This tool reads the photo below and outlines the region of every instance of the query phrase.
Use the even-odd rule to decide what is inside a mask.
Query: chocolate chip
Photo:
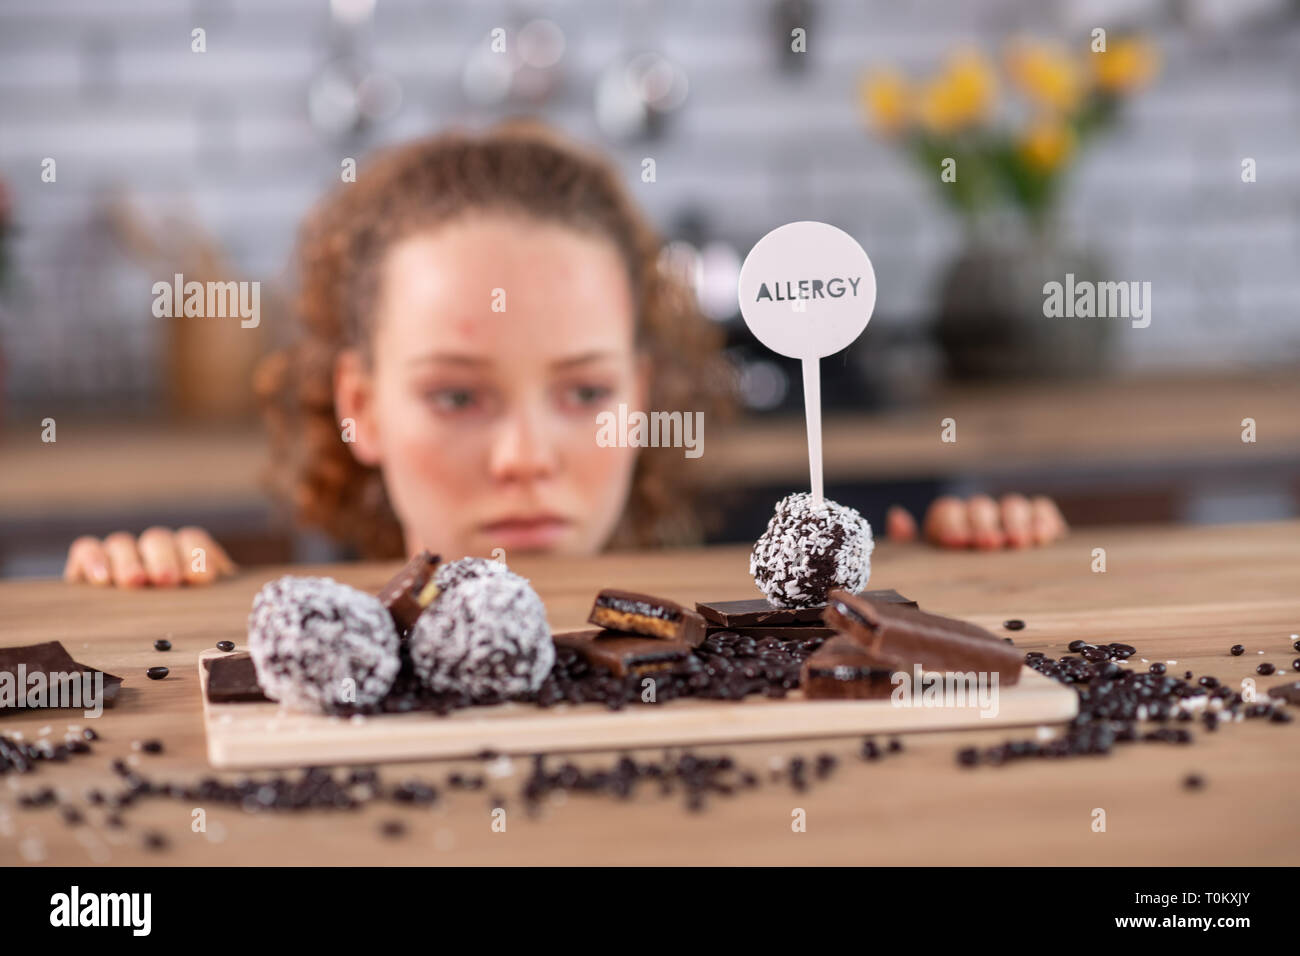
[[[227,640],[217,641],[215,646],[219,650],[225,652],[230,652],[234,650],[236,646],[234,642]]]
[[[164,666],[154,666],[147,669],[146,676],[152,680],[160,680],[166,678],[169,673],[169,669]]]
[[[1240,656],[1244,653],[1245,649],[1244,645],[1237,644],[1230,647],[1230,654],[1233,656]]]
[[[156,639],[153,645],[155,650],[162,652],[170,651],[172,649],[172,645],[170,641],[166,639]]]
[[[1292,661],[1292,669],[1300,672],[1300,657]]]
[[[1073,653],[1077,653],[1081,651],[1086,647],[1089,646],[1087,642],[1081,639],[1077,639],[1072,641],[1067,645],[1067,649]],[[1039,656],[1044,656],[1040,654]]]
[[[405,824],[399,820],[386,820],[381,825],[380,830],[382,835],[388,838],[398,838],[406,834],[407,828]]]
[[[1166,673],[1168,667],[1162,662],[1155,662],[1150,665],[1149,670],[1150,673],[1156,675],[1162,675]]]
[[[152,754],[158,754],[163,752],[164,747],[162,741],[155,739],[151,739],[141,743],[140,748],[144,752]]]
[[[1025,622],[1020,619],[1010,619],[1003,622],[1003,627],[1008,630],[1017,631],[1023,630],[1025,627]]]
[[[1188,775],[1184,778],[1183,785],[1185,788],[1191,790],[1202,789],[1205,784],[1204,778],[1198,774],[1193,773]]]
[[[1261,675],[1266,676],[1273,674],[1275,671],[1275,666],[1271,663],[1265,662],[1258,665],[1256,669],[1257,673]]]
[[[168,846],[168,842],[166,838],[163,834],[156,831],[149,831],[144,834],[142,842],[145,848],[152,851],[159,851],[164,849]]]
[[[895,753],[903,751],[903,744],[900,738],[890,738],[887,749],[891,752]]]
[[[92,741],[100,739],[96,731],[90,728],[86,728],[82,730],[82,735],[85,740]]]

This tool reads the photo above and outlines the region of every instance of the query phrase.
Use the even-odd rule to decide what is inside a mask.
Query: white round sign
[[[876,299],[876,278],[867,254],[853,237],[837,227],[817,221],[798,221],[777,227],[756,243],[742,264],[738,286],[739,304],[745,322],[756,337],[772,351],[791,358],[816,359],[843,350],[859,336],[869,321]]]

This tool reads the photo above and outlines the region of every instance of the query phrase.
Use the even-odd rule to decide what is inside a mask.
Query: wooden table
[[[129,810],[126,842],[95,844],[111,863],[242,864],[521,864],[1295,864],[1300,861],[1300,821],[1294,799],[1300,788],[1300,722],[1274,724],[1255,720],[1204,733],[1197,722],[1192,746],[1146,743],[1123,746],[1107,757],[1027,762],[999,768],[961,769],[953,759],[959,747],[1000,743],[1005,732],[911,734],[902,754],[874,764],[857,760],[858,738],[711,747],[767,774],[769,762],[828,751],[843,758],[839,771],[800,794],[777,782],[688,814],[680,798],[641,793],[630,803],[571,794],[530,820],[515,797],[528,761],[515,760],[518,776],[488,784],[508,797],[506,833],[492,832],[487,793],[453,792],[433,810],[374,805],[358,813],[246,814],[231,807],[207,807],[208,830],[225,830],[219,842],[190,831],[191,805],[173,800],[149,800]],[[1073,638],[1133,643],[1139,656],[1236,683],[1267,659],[1283,672],[1258,681],[1262,689],[1291,679],[1292,642],[1300,624],[1300,522],[1170,530],[1090,529],[1047,549],[1003,554],[943,553],[918,545],[878,547],[872,587],[895,587],[933,611],[965,616],[993,629],[1012,616],[1028,621],[1015,643],[1059,656]],[[254,591],[280,569],[260,568],[208,589],[129,593],[45,581],[0,583],[0,640],[11,645],[59,638],[77,659],[127,677],[120,702],[94,725],[103,738],[95,754],[0,781],[0,865],[21,862],[18,840],[36,836],[50,863],[84,865],[93,861],[86,844],[107,835],[95,810],[81,839],[50,810],[17,809],[17,793],[50,784],[79,801],[85,788],[110,782],[109,759],[129,755],[137,738],[162,737],[167,752],[139,758],[152,779],[189,781],[206,772],[195,657],[220,638],[243,641],[244,621]],[[634,587],[687,601],[749,596],[744,549],[731,549],[514,563],[540,589],[556,629],[579,625],[598,586]],[[6,716],[0,732],[61,731],[81,715]],[[315,567],[362,588],[374,588],[389,574],[389,565]],[[384,777],[440,779],[461,762],[381,768]],[[145,826],[165,832],[172,847],[159,855],[138,848]],[[379,825],[397,817],[410,828],[398,841],[380,836]],[[145,667],[166,662],[173,670],[164,682],[144,680]],[[1205,776],[1206,788],[1189,792],[1181,783],[1191,771]],[[1092,572],[1093,548],[1106,549],[1107,572]],[[807,831],[791,832],[794,808],[807,811]],[[1106,832],[1092,831],[1094,808],[1106,810]],[[159,636],[173,640],[169,655],[151,649]],[[607,764],[617,755],[605,752],[576,758]],[[1233,643],[1246,644],[1246,656],[1228,656]]]

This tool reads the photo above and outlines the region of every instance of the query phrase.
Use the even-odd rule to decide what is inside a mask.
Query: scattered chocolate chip
[[[1159,662],[1155,662],[1150,665],[1149,670],[1150,673],[1156,675],[1164,675],[1167,670],[1166,664]]]
[[[104,822],[106,826],[115,829],[119,829],[124,827],[125,823],[122,817],[117,814],[110,814],[105,817]]]
[[[1257,666],[1256,671],[1259,675],[1267,676],[1273,674],[1275,671],[1275,666],[1268,662],[1263,662]]]
[[[903,751],[903,744],[900,738],[891,738],[888,743],[887,749],[891,752],[895,753]]]
[[[1081,639],[1077,639],[1070,642],[1067,646],[1068,650],[1073,653],[1077,653],[1081,651],[1086,647],[1089,646],[1087,642]],[[1044,656],[1040,654],[1039,656]]]
[[[1240,656],[1244,653],[1245,649],[1244,645],[1237,644],[1230,647],[1230,654],[1233,656]]]
[[[154,666],[147,669],[146,676],[152,680],[160,680],[166,678],[169,673],[169,669],[164,666]]]
[[[1216,677],[1208,675],[1201,677],[1198,681],[1198,685],[1211,689],[1217,687],[1219,683]]]
[[[156,831],[149,831],[144,834],[142,841],[144,847],[149,850],[154,851],[159,851],[164,849],[168,846],[168,842],[166,838],[163,834]]]
[[[1025,622],[1020,619],[1010,619],[1003,622],[1003,627],[1008,630],[1017,631],[1023,630],[1025,627]]]
[[[215,646],[219,651],[228,652],[234,651],[236,646],[233,641],[225,640],[217,642]]]
[[[380,831],[382,835],[388,838],[398,838],[405,835],[407,831],[406,825],[401,820],[386,820],[381,824]]]
[[[90,728],[85,728],[82,732],[83,738],[88,741],[94,741],[100,739],[96,731]]]
[[[155,650],[162,652],[170,651],[172,648],[172,643],[166,639],[158,639],[154,641],[153,646]]]
[[[150,739],[141,743],[140,748],[144,752],[152,754],[158,754],[163,752],[164,746],[160,740],[154,739]]]
[[[1198,774],[1193,773],[1188,775],[1184,778],[1183,785],[1185,788],[1191,790],[1202,789],[1205,784],[1204,778]]]
[[[1292,661],[1292,669],[1300,672],[1300,657]]]

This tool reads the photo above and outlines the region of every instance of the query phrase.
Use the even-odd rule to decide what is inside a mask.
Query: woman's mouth
[[[550,514],[534,514],[509,516],[481,525],[479,531],[494,546],[498,546],[508,550],[533,550],[553,547],[570,528],[573,522],[559,516]]]

